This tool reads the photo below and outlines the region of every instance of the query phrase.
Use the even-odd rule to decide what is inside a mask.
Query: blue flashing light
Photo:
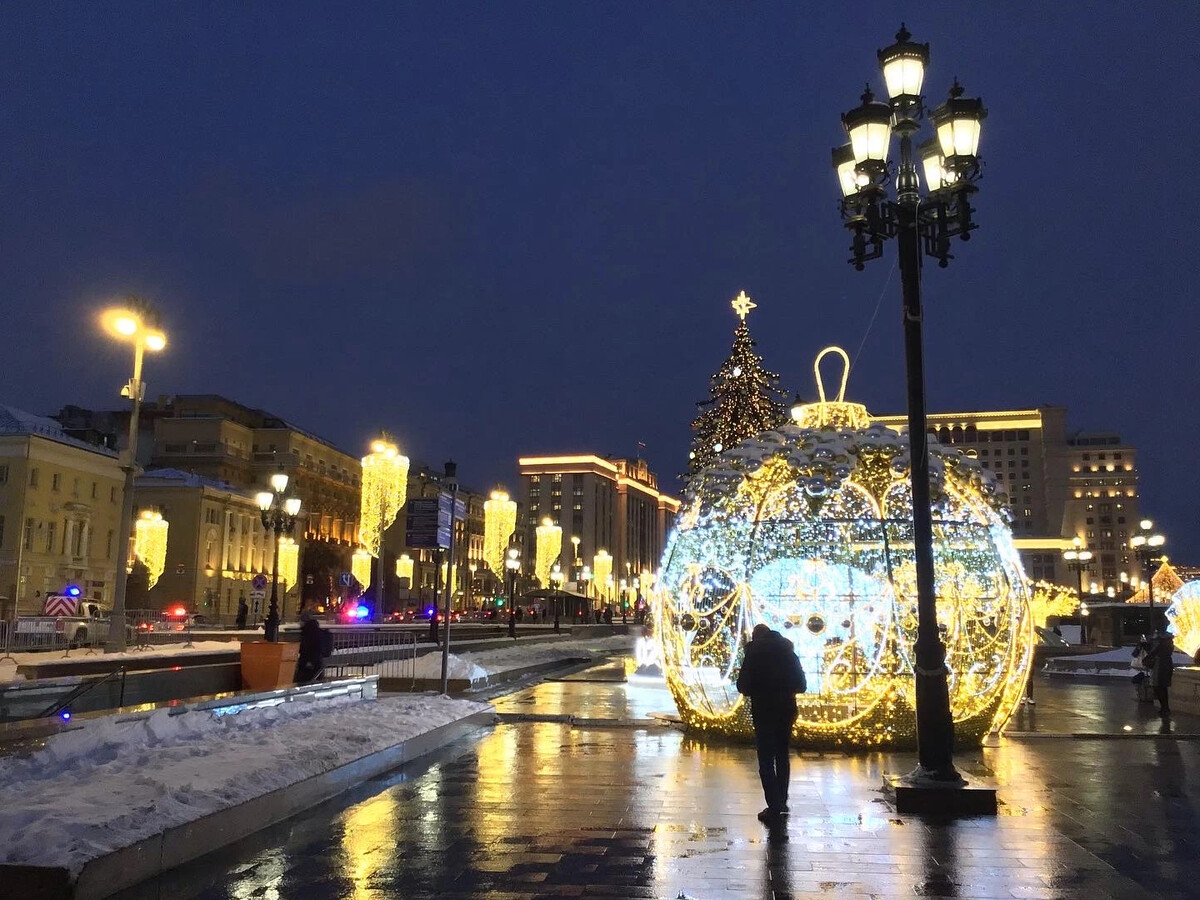
[[[426,614],[431,617],[435,614],[435,610],[432,606],[426,610]]]
[[[363,605],[358,605],[353,612],[353,616],[358,619],[364,619],[370,615],[370,611],[368,607]]]
[[[79,597],[81,594],[81,590],[78,586],[72,585],[67,586],[65,591],[68,596],[75,597]]]
[[[71,717],[71,713],[67,710],[63,709],[60,713],[60,718],[65,722],[70,721]]]

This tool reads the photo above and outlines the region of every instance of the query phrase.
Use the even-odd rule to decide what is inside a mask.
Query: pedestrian
[[[1174,659],[1174,649],[1173,636],[1169,633],[1163,633],[1154,644],[1144,659],[1144,663],[1149,671],[1155,697],[1159,704],[1160,717],[1165,720],[1170,718],[1169,689],[1173,679]]]
[[[246,627],[249,609],[244,596],[240,596],[238,606],[235,622],[235,627],[240,630]]]
[[[803,669],[790,641],[764,624],[754,626],[751,641],[746,645],[742,665],[737,681],[737,691],[749,698],[757,751],[760,777],[767,805],[758,815],[760,821],[769,822],[788,814],[788,791],[790,779],[790,737],[797,715],[796,695],[806,691],[806,681]]]
[[[607,605],[605,609],[604,616],[604,623],[611,626],[613,622],[613,613],[611,605]]]
[[[300,616],[301,624],[300,631],[299,652],[293,680],[297,684],[307,684],[317,680],[323,672],[323,660],[326,655],[327,633],[322,630],[318,618],[307,605],[302,610]]]

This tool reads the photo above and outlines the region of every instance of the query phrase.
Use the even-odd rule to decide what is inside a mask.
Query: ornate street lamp
[[[279,559],[279,543],[284,535],[291,535],[301,507],[301,500],[297,497],[283,497],[290,480],[285,473],[279,472],[271,476],[270,482],[272,490],[259,492],[256,498],[261,514],[262,524],[267,531],[274,534],[272,587],[268,615],[264,623],[265,640],[271,643],[277,640],[280,619],[278,603]]]
[[[561,590],[565,579],[565,575],[562,571],[560,563],[556,561],[551,570],[549,576],[549,581],[553,587],[555,604],[554,611],[554,630],[557,634],[560,630],[561,594]]]
[[[120,465],[124,473],[124,482],[115,577],[114,600],[105,652],[123,652],[126,648],[126,595],[129,566],[128,552],[134,527],[133,520],[134,484],[137,467],[138,423],[145,386],[141,379],[145,351],[160,352],[166,347],[166,335],[159,327],[157,314],[145,300],[129,295],[119,307],[107,310],[101,316],[101,324],[111,337],[134,344],[133,375],[121,391],[121,395],[130,398],[131,404],[127,449],[120,454]]]
[[[583,592],[585,600],[585,624],[593,619],[593,613],[590,595],[590,585],[594,577],[592,570],[589,566],[583,565],[580,577],[583,583]]]
[[[1141,563],[1144,572],[1149,606],[1150,631],[1156,631],[1154,619],[1154,604],[1153,565],[1161,560],[1161,549],[1165,542],[1165,538],[1162,534],[1154,532],[1152,520],[1144,519],[1139,524],[1139,530],[1130,540],[1130,545]]]
[[[1068,569],[1076,573],[1079,585],[1079,593],[1082,601],[1084,590],[1084,573],[1091,569],[1092,552],[1083,546],[1082,539],[1077,536],[1073,539],[1073,548],[1063,552],[1062,556],[1066,563]]]
[[[516,638],[515,590],[517,578],[520,571],[519,548],[511,543],[507,550],[504,563],[506,573],[509,610],[508,615],[508,631],[510,637]]]
[[[925,108],[921,90],[929,57],[929,45],[915,43],[902,24],[894,44],[877,53],[888,92],[888,102],[877,101],[868,86],[859,105],[841,117],[850,144],[833,151],[833,162],[842,194],[840,213],[852,237],[850,262],[860,272],[868,260],[882,257],[884,240],[896,237],[903,300],[914,546],[919,625],[914,664],[919,763],[909,782],[963,783],[953,763],[953,730],[944,647],[939,632],[936,609],[920,287],[922,252],[947,266],[951,237],[966,239],[974,228],[970,199],[981,171],[977,154],[981,120],[987,115],[980,101],[964,98],[956,80],[947,102],[930,113],[938,143],[922,145],[927,183],[923,192],[913,151],[913,136],[920,130]],[[887,163],[892,134],[899,135],[899,166]],[[895,200],[888,196],[894,172]],[[929,172],[937,172],[937,182],[929,181]]]

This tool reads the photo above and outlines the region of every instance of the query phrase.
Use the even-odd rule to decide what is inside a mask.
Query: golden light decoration
[[[1173,594],[1166,615],[1178,649],[1195,656],[1200,649],[1200,581],[1191,581],[1183,584]]]
[[[395,570],[397,577],[401,579],[408,579],[410,588],[411,588],[414,568],[414,563],[411,557],[407,554],[401,554],[396,561]]]
[[[594,555],[593,564],[593,581],[596,586],[598,596],[607,601],[611,599],[610,592],[613,558],[605,549],[601,549]]]
[[[164,573],[168,536],[169,524],[158,510],[146,509],[141,512],[135,523],[134,552],[135,558],[139,560],[147,567],[149,575],[149,587],[153,587]]]
[[[1034,626],[1046,627],[1050,616],[1055,616],[1060,618],[1072,616],[1080,606],[1080,598],[1076,589],[1044,581],[1036,581],[1028,584],[1031,619]]]
[[[373,555],[363,548],[359,548],[354,551],[351,560],[351,575],[357,580],[359,584],[365,588],[370,582]]]
[[[543,589],[550,586],[549,576],[554,562],[560,557],[562,550],[562,529],[549,518],[545,518],[542,523],[535,529],[536,539],[536,552],[534,573]]]
[[[1156,602],[1161,600],[1165,602],[1177,592],[1184,584],[1175,569],[1165,559],[1151,579]],[[1139,589],[1127,598],[1126,602],[1132,604],[1147,604],[1149,600],[1148,589],[1144,581]]]
[[[484,536],[483,559],[494,575],[501,576],[504,572],[504,559],[509,540],[516,527],[517,515],[517,505],[505,491],[498,490],[491,492],[489,499],[484,502]]]
[[[386,436],[373,442],[370,453],[361,459],[362,468],[360,514],[360,540],[368,553],[375,558],[379,555],[382,535],[395,519],[406,500],[409,459],[400,454],[396,445],[387,440]]]
[[[287,586],[286,590],[295,586],[298,572],[298,563],[299,549],[295,540],[287,536],[281,536],[277,548],[279,555],[279,577]]]
[[[915,745],[914,645],[917,633],[917,602],[912,525],[908,436],[871,422],[865,407],[844,401],[845,379],[836,400],[826,400],[818,367],[819,402],[795,407],[793,422],[730,447],[690,482],[681,514],[668,540],[652,600],[656,635],[667,681],[683,720],[692,730],[744,737],[754,734],[748,708],[735,686],[745,644],[755,624],[766,623],[791,640],[808,674],[808,693],[799,696],[795,738],[807,746],[910,747]],[[1026,579],[1007,523],[1002,491],[987,471],[956,448],[942,446],[929,439],[937,613],[947,650],[951,706],[958,740],[970,743],[1002,728],[1019,702],[1031,663],[1034,638]]]
[[[440,566],[440,586],[444,590],[447,582],[448,562],[444,560]],[[457,575],[458,567],[456,566],[450,573],[450,592],[452,597],[456,589]]]

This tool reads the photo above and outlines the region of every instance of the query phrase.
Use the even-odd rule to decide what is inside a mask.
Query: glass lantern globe
[[[911,35],[902,23],[896,35],[896,43],[876,53],[878,58],[890,98],[894,101],[904,100],[913,102],[919,98],[929,57],[929,45],[911,42]]]

